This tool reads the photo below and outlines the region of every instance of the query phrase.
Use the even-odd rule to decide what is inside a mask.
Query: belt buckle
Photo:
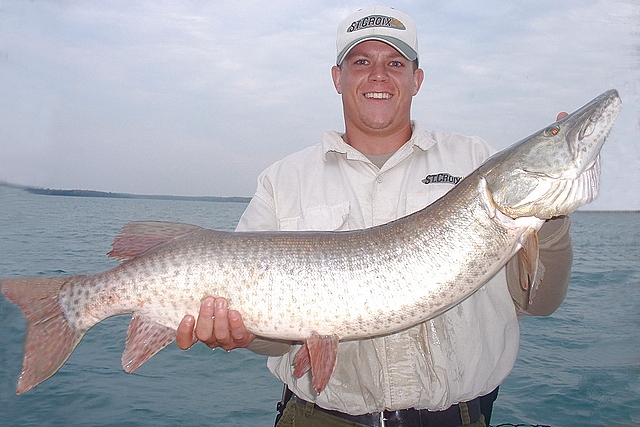
[[[381,415],[381,426],[408,426],[421,425],[421,411],[417,410],[414,407],[409,409],[392,411],[384,411],[380,413]]]

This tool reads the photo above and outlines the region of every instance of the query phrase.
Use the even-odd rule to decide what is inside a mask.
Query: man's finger
[[[221,347],[227,349],[228,346],[233,343],[233,339],[231,337],[229,329],[228,310],[227,301],[223,298],[219,298],[215,300],[213,326],[213,332],[215,339]]]
[[[236,346],[241,347],[245,347],[252,342],[255,337],[252,333],[247,331],[241,315],[238,311],[233,310],[229,312],[229,322],[232,336]]]
[[[213,339],[214,315],[214,299],[211,297],[207,297],[202,301],[197,324],[195,328],[195,334],[198,339],[203,342],[208,343]]]
[[[197,340],[194,330],[195,318],[190,315],[186,315],[183,319],[179,325],[177,330],[176,337],[176,342],[179,348],[186,350],[190,348]]]

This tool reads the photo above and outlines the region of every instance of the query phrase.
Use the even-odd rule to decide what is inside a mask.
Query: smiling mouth
[[[363,95],[367,98],[374,99],[389,99],[393,96],[389,93],[383,93],[373,92],[371,93],[366,93]]]

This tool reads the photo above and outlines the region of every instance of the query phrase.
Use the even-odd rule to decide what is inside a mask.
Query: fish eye
[[[560,126],[558,125],[553,125],[551,126],[550,126],[544,130],[543,135],[549,137],[557,135],[560,131]]]

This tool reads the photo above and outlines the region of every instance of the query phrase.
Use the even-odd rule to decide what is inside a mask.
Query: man
[[[225,299],[204,299],[196,327],[192,315],[184,318],[178,332],[178,346],[188,348],[198,339],[215,348],[245,347],[268,356],[268,367],[294,393],[277,426],[385,425],[390,426],[485,426],[499,385],[511,371],[517,355],[519,338],[518,313],[551,314],[563,300],[568,284],[572,258],[568,217],[548,221],[539,232],[541,259],[547,271],[532,303],[528,305],[528,294],[517,285],[518,262],[511,262],[474,295],[442,315],[397,334],[373,339],[339,343],[338,364],[326,388],[318,395],[310,385],[310,375],[294,378],[292,364],[299,345],[271,342],[255,337],[245,329],[239,312],[228,311]],[[493,151],[481,138],[450,133],[425,131],[409,118],[412,97],[418,93],[425,74],[418,66],[417,30],[410,17],[394,9],[376,6],[358,11],[339,24],[337,42],[337,64],[331,69],[335,88],[342,97],[345,133],[326,132],[321,143],[289,156],[268,168],[259,176],[257,189],[236,230],[348,230],[376,226],[421,209],[447,192],[459,178],[476,169]],[[452,178],[437,180],[438,175]]]

